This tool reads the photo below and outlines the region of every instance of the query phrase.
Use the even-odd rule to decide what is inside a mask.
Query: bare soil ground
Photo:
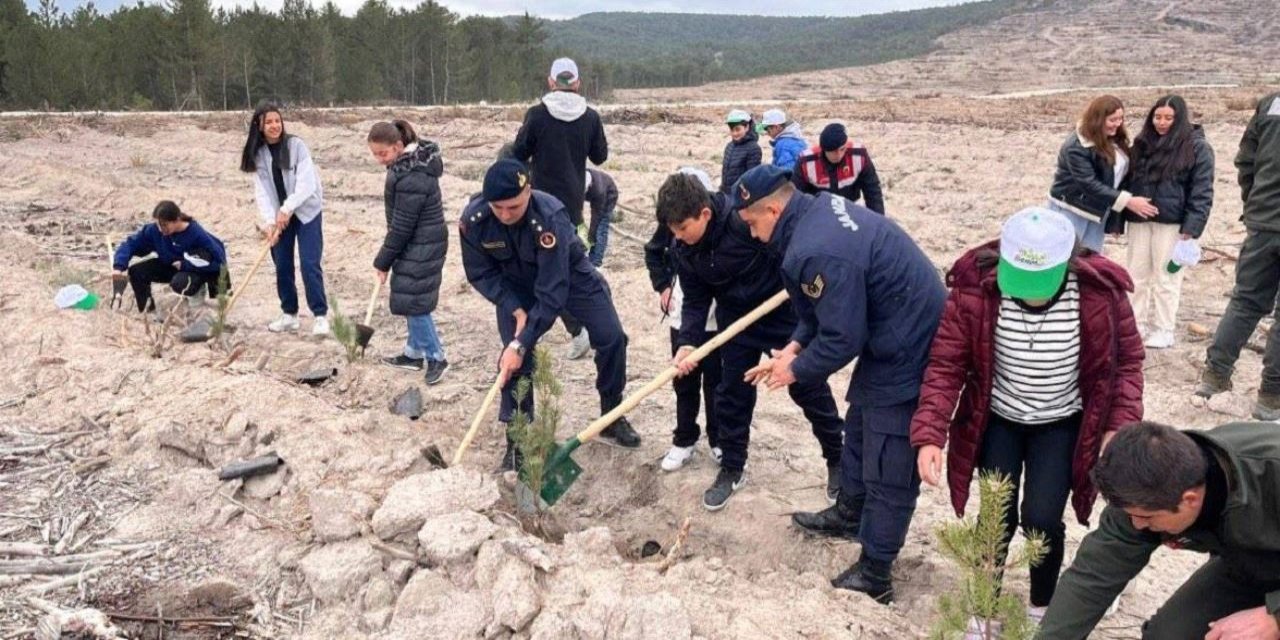
[[[259,249],[250,181],[236,170],[243,115],[207,116],[41,117],[0,120],[0,394],[0,637],[31,637],[52,606],[66,612],[83,606],[170,622],[116,620],[133,637],[500,637],[899,638],[925,635],[937,596],[955,584],[956,572],[937,555],[931,533],[936,524],[954,517],[944,491],[925,490],[896,574],[900,600],[887,609],[825,582],[857,556],[856,544],[807,540],[788,525],[790,512],[820,507],[825,468],[799,411],[782,394],[762,397],[754,424],[749,481],[722,513],[706,514],[698,501],[716,472],[704,449],[689,468],[665,475],[654,464],[668,448],[674,410],[671,393],[651,396],[631,416],[646,442],[634,453],[594,443],[577,454],[587,473],[550,515],[536,522],[515,517],[510,479],[498,479],[496,503],[485,497],[503,445],[491,419],[454,479],[479,497],[450,511],[480,510],[496,531],[415,536],[426,515],[409,517],[411,532],[387,532],[392,511],[430,508],[409,498],[421,483],[441,478],[422,453],[430,444],[451,453],[489,384],[498,348],[491,306],[465,284],[456,239],[451,244],[437,318],[453,369],[438,387],[368,359],[347,365],[336,341],[270,334],[264,327],[278,312],[270,263],[248,286],[227,341],[155,346],[156,329],[128,313],[55,311],[52,293],[68,281],[108,294],[106,245],[143,222],[157,199],[174,199],[228,243],[234,277],[242,278]],[[1006,215],[1045,198],[1057,153],[1087,92],[989,100],[925,92],[936,76],[873,99],[802,102],[791,109],[811,134],[831,119],[843,121],[870,149],[885,184],[888,211],[943,269],[966,248],[994,236]],[[361,313],[373,282],[370,263],[383,234],[382,173],[362,143],[372,121],[405,116],[444,148],[447,172],[441,183],[451,219],[478,185],[487,162],[519,126],[519,109],[477,108],[301,112],[288,115],[290,131],[305,138],[318,162],[326,192],[326,277],[330,298],[350,315]],[[1147,354],[1147,416],[1189,428],[1247,418],[1261,357],[1246,351],[1232,392],[1203,404],[1189,393],[1202,367],[1205,340],[1224,308],[1243,231],[1231,157],[1261,87],[1185,90],[1218,154],[1216,205],[1204,240],[1209,259],[1186,275],[1176,348]],[[663,370],[669,338],[644,270],[639,242],[652,231],[652,198],[665,175],[685,164],[717,173],[724,141],[719,107],[631,107],[606,109],[613,173],[625,208],[605,265],[628,336],[632,389]],[[1093,637],[1128,638],[1202,558],[1162,550]],[[557,360],[565,391],[563,438],[596,416],[591,362]],[[270,450],[286,459],[286,471],[242,484],[217,481],[218,466]],[[405,335],[403,320],[387,315],[384,299],[374,321],[376,354],[399,350]],[[393,416],[387,407],[402,390],[420,385],[427,406],[420,421]],[[649,540],[669,551],[686,519],[689,528],[669,571],[639,552]],[[299,372],[332,365],[339,375],[315,388],[293,382]],[[1132,108],[1129,128],[1160,91],[1120,91]],[[1001,87],[1008,92],[1044,88],[1034,67]],[[430,555],[441,541],[467,547],[449,560]],[[543,341],[561,356],[567,339],[557,327]],[[1124,241],[1109,240],[1107,254],[1124,261]],[[1087,529],[1072,523],[1069,555]],[[1025,594],[1024,574],[1011,576],[1012,589]],[[848,371],[831,381],[842,397]],[[1199,9],[1176,3],[1169,16]]]

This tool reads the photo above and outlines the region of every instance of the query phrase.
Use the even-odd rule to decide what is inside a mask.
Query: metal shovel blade
[[[581,446],[581,442],[575,437],[562,444],[551,454],[547,460],[543,474],[543,483],[539,494],[543,502],[549,505],[554,505],[569,489],[582,473],[582,469],[571,457],[572,452]]]
[[[356,323],[356,343],[362,350],[368,347],[375,330],[370,326],[360,323]]]

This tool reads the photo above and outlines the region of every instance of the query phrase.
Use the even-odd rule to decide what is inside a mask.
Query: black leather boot
[[[500,474],[509,471],[519,471],[523,464],[523,454],[515,444],[512,439],[508,436],[506,440],[506,448],[497,471]]]
[[[630,448],[635,448],[639,447],[641,443],[641,439],[638,433],[634,430],[625,417],[619,419],[602,431],[600,435],[611,440],[621,447]]]
[[[894,593],[892,582],[892,563],[879,561],[869,558],[860,558],[856,563],[837,576],[832,582],[833,587],[864,593],[880,604],[888,604],[893,601]]]
[[[859,531],[864,499],[856,498],[848,498],[841,492],[835,505],[817,512],[798,512],[792,515],[793,523],[807,533],[817,535],[857,540]]]

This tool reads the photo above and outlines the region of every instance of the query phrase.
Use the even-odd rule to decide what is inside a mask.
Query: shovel
[[[645,398],[664,386],[679,374],[679,368],[671,366],[612,410],[595,420],[582,432],[557,447],[547,460],[539,496],[546,505],[553,505],[559,500],[582,473],[581,467],[571,459],[571,454],[584,443],[596,437],[602,431],[637,405]],[[686,361],[698,362],[709,354],[758,320],[783,304],[788,298],[786,291],[780,291],[753,310],[733,323],[687,356]]]
[[[245,278],[236,291],[231,294],[226,307],[222,315],[223,318],[229,317],[231,311],[245,289],[271,249],[270,241],[264,243],[263,249],[255,260]],[[205,331],[201,333],[198,327],[192,328],[184,332],[182,338],[184,342],[204,342],[212,338],[212,327],[210,323]]]
[[[381,278],[377,283],[370,298],[365,317],[363,323],[357,323],[356,328],[356,341],[361,349],[362,355],[369,344],[374,332],[374,330],[370,324],[377,300],[383,284]]]
[[[460,462],[464,453],[473,440],[483,419],[505,381],[504,377],[500,372],[497,378],[489,390],[463,439],[458,448],[449,466],[457,466]]]

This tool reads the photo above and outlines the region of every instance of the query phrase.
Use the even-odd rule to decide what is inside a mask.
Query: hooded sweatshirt
[[[796,162],[809,145],[803,137],[799,123],[789,122],[776,139],[769,141],[773,148],[773,156],[772,165],[789,171],[793,169]]]
[[[567,91],[555,91],[545,95],[539,103],[528,110],[514,143],[513,154],[515,158],[530,164],[534,187],[553,196],[563,202],[574,226],[582,225],[585,190],[585,172],[587,159],[599,166],[608,159],[608,144],[599,114],[587,105],[586,99],[579,94]]]

